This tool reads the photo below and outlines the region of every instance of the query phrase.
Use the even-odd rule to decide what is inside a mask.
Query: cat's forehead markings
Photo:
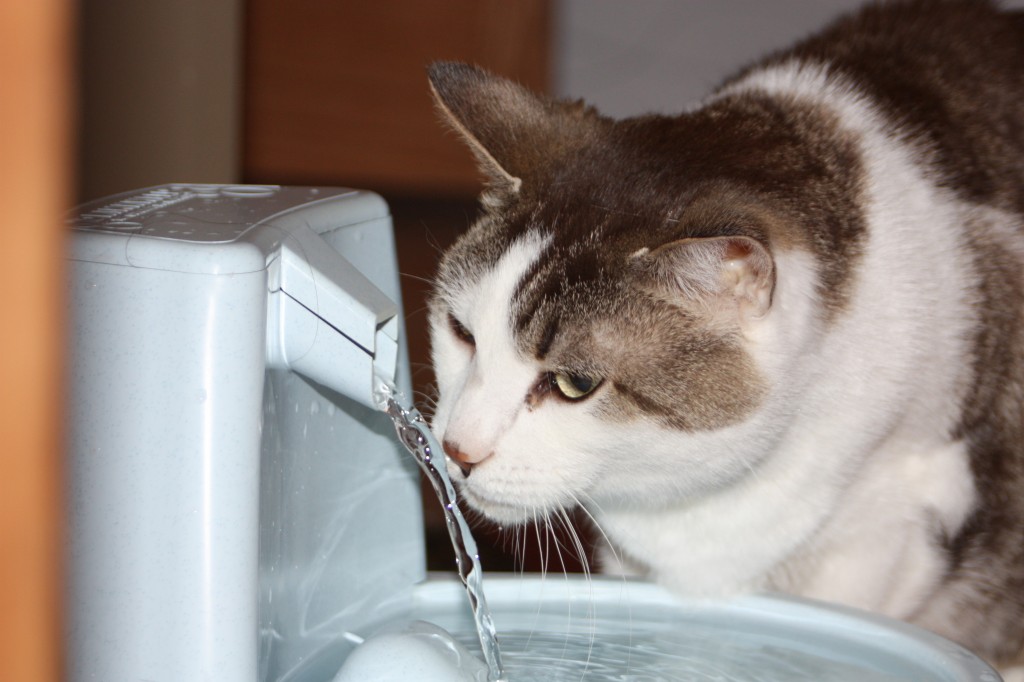
[[[507,343],[510,337],[509,328],[511,321],[511,303],[524,278],[538,260],[551,241],[550,235],[542,235],[536,232],[528,232],[509,247],[491,270],[480,281],[471,304],[474,330],[477,334],[479,341],[497,343],[497,339],[503,339]],[[491,333],[483,334],[484,329]]]

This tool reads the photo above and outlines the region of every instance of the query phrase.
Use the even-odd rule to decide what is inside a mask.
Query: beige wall
[[[164,182],[234,182],[239,177],[242,40],[242,0],[83,0],[80,5],[79,48],[80,125],[79,200]]]
[[[650,0],[635,3],[624,0],[559,0],[556,24],[554,91],[561,96],[583,97],[609,115],[628,116],[652,111],[668,113],[677,112],[699,101],[722,79],[741,67],[818,29],[837,16],[865,4],[868,0]],[[1024,0],[1001,0],[1004,7],[1024,8]]]

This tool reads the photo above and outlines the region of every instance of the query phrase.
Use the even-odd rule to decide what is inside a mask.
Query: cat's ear
[[[493,75],[478,67],[452,62],[439,62],[430,66],[428,73],[435,102],[444,119],[465,139],[475,155],[493,190],[513,194],[518,193],[524,181],[586,137],[588,126],[595,124],[600,118],[595,111],[579,103],[562,102],[537,95],[510,80]]]
[[[775,279],[775,272],[773,260],[767,248],[754,239],[740,236],[691,238],[674,241],[649,251],[638,252],[633,257],[648,283],[656,287],[662,294],[701,304],[712,310],[737,310],[744,320],[759,319],[767,313],[771,305]]]

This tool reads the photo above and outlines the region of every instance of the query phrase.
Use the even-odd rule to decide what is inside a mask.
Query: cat
[[[682,113],[611,120],[583,102],[552,100],[471,65],[437,62],[428,74],[441,115],[472,149],[486,178],[479,219],[442,257],[428,311],[439,398],[432,422],[449,456],[449,468],[468,504],[502,527],[582,506],[604,535],[603,570],[644,575],[684,595],[722,595],[769,589],[868,609],[932,629],[1002,666],[1022,666],[1024,611],[1024,17],[984,2],[914,2],[869,5],[726,80],[700,106]]]

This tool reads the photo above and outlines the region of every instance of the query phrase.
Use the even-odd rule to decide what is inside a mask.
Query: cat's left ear
[[[634,259],[650,284],[669,297],[678,297],[716,311],[737,310],[743,321],[756,320],[767,314],[771,305],[775,281],[775,267],[769,250],[757,240],[742,236],[681,239],[634,255]]]
[[[465,140],[474,154],[492,189],[503,195],[518,194],[524,182],[529,182],[557,159],[570,154],[587,140],[588,135],[600,125],[600,116],[581,102],[564,102],[533,93],[518,84],[474,66],[451,62],[438,62],[429,67],[428,74],[435,102],[442,116]]]

